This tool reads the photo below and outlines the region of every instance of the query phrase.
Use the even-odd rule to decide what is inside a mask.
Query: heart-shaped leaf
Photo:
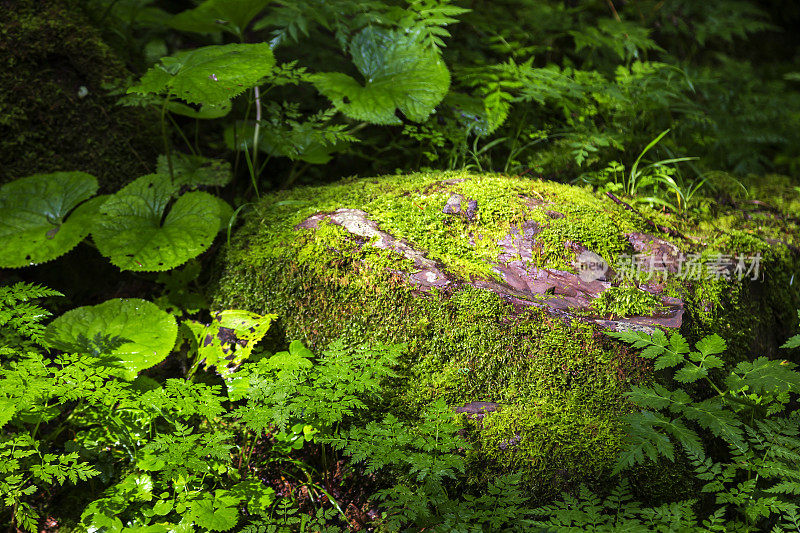
[[[112,196],[101,206],[99,218],[93,229],[92,234],[99,251],[121,270],[146,271],[164,271],[178,266],[206,250],[222,226],[223,200],[204,192],[191,192],[181,195],[168,211],[168,204],[177,190],[167,175],[151,174],[139,178]]]
[[[141,370],[147,369],[164,360],[174,346],[177,334],[177,325],[174,318],[149,301],[135,299],[113,299],[98,305],[81,307],[67,312],[50,323],[46,329],[45,337],[49,344],[58,349],[70,352],[83,352],[93,346],[95,352],[111,356],[119,361],[120,369],[118,373],[123,379],[133,380]]]
[[[269,74],[275,62],[271,49],[267,43],[233,44],[208,46],[181,52],[161,59],[161,63],[149,69],[143,76],[138,84],[129,88],[127,93],[144,94],[164,94],[178,97],[191,104],[220,105],[256,85],[260,79]]]
[[[399,109],[410,120],[421,122],[429,116],[448,91],[450,80],[449,72],[438,53],[420,43],[415,33],[407,34],[375,27],[368,27],[353,37],[349,48],[353,63],[364,77],[365,85],[343,73],[320,73],[309,77],[320,92],[331,100],[336,108],[350,118],[381,124],[402,124],[401,120],[395,116],[395,109]]]
[[[98,202],[90,203],[84,202],[98,191],[97,178],[82,172],[56,172],[48,174],[37,174],[10,182],[0,188],[0,239],[4,250],[0,257],[0,267],[15,268],[46,262],[65,254],[87,236]]]

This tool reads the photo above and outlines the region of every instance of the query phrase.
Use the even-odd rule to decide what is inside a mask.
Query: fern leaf
[[[685,408],[684,413],[687,418],[696,422],[702,427],[712,432],[715,436],[719,437],[742,451],[746,448],[743,431],[741,427],[742,423],[740,419],[733,413],[725,409],[721,398],[713,398],[708,400],[690,405]]]
[[[716,334],[706,336],[695,344],[696,349],[704,356],[714,355],[723,353],[727,348],[726,341]]]
[[[747,386],[747,390],[758,393],[778,393],[787,392],[800,393],[800,372],[795,371],[796,365],[787,361],[770,360],[765,357],[760,357],[753,361],[741,361],[726,380],[726,384],[729,389],[736,391],[744,390]]]

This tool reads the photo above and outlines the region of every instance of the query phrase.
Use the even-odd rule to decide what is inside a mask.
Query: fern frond
[[[0,287],[0,332],[4,329],[9,330],[42,346],[45,342],[43,336],[44,327],[40,322],[52,314],[29,300],[64,295],[59,292],[39,285],[23,282],[19,282],[13,285]]]

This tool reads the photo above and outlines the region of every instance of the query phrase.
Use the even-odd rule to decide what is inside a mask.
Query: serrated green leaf
[[[670,349],[674,352],[680,354],[687,354],[689,351],[689,346],[686,340],[681,334],[677,333],[673,333],[670,338]]]
[[[68,252],[87,236],[97,204],[93,203],[75,208],[98,191],[98,181],[91,175],[81,172],[56,172],[49,174],[38,174],[12,181],[0,187],[0,240],[3,244],[3,252],[0,256],[0,267],[15,268],[47,262]]]
[[[800,495],[800,484],[796,481],[783,481],[776,484],[769,488],[763,489],[766,493],[776,493],[789,494]]]
[[[151,174],[139,178],[108,199],[100,209],[100,216],[92,231],[93,238],[100,252],[116,266],[123,270],[144,271],[164,271],[178,266],[207,250],[222,225],[220,199],[203,192],[191,192],[180,196],[164,218],[164,212],[176,189],[167,175]]]
[[[654,365],[654,370],[661,370],[667,368],[671,368],[678,365],[684,361],[684,355],[671,351],[667,351],[659,356],[656,361]]]
[[[800,347],[800,335],[796,335],[788,339],[781,347],[782,348],[791,349]]]
[[[664,353],[665,349],[664,347],[659,345],[654,344],[649,346],[648,346],[642,351],[640,355],[645,358],[649,359],[653,359]],[[656,368],[657,370],[660,368]]]
[[[313,357],[313,353],[304,346],[301,341],[296,340],[291,342],[288,351],[278,352],[268,359],[266,363],[266,369],[291,372],[301,369],[311,368],[314,364],[309,360]]]
[[[221,31],[226,31],[235,35],[241,35],[252,20],[256,16],[269,4],[270,0],[207,0],[195,8],[184,11],[174,16],[168,21],[168,25],[178,30],[183,31],[201,33],[211,33]]]
[[[638,386],[632,386],[631,390],[627,395],[637,406],[648,409],[662,409],[668,406],[672,403],[670,392],[666,390],[663,386],[656,384],[652,387]]]
[[[231,164],[226,161],[185,154],[173,151],[171,155],[172,160],[174,183],[178,186],[187,186],[193,188],[201,186],[211,186],[222,187],[228,184],[232,178]],[[169,168],[166,156],[162,154],[158,156],[157,165],[157,174],[169,175]]]
[[[760,393],[770,393],[775,394],[785,392],[791,392],[800,393],[800,374],[795,370],[796,364],[786,361],[769,360],[765,357],[760,357],[753,361],[741,361],[726,380],[726,385],[730,390],[739,391],[747,387],[749,391]]]
[[[702,339],[695,344],[696,349],[705,357],[714,354],[722,354],[727,348],[726,342],[723,338],[716,334],[713,335],[707,336]]]
[[[268,43],[240,44],[214,45],[182,52],[161,59],[161,63],[149,69],[137,84],[128,89],[128,93],[143,94],[162,94],[174,96],[192,104],[222,104],[257,84],[259,80],[270,73],[274,64],[274,58]]]
[[[237,507],[220,505],[214,498],[204,498],[193,502],[192,501],[190,515],[195,522],[199,526],[204,530],[213,531],[227,531],[234,527],[238,521],[238,511]]]
[[[745,449],[745,444],[743,440],[743,432],[741,428],[742,421],[738,419],[734,413],[724,409],[721,398],[717,397],[694,404],[686,407],[684,411],[686,418],[696,421],[700,426],[710,431],[715,435],[732,444],[741,450]]]
[[[48,325],[45,334],[47,340],[55,348],[70,352],[80,351],[84,346],[84,339],[93,339],[99,336],[110,338],[117,338],[123,341],[106,354],[118,359],[121,370],[120,374],[124,379],[133,380],[141,370],[149,368],[165,359],[175,344],[177,333],[177,325],[174,318],[160,309],[154,304],[145,300],[133,299],[113,299],[98,305],[82,307],[66,312]]]
[[[615,474],[638,463],[645,463],[645,456],[654,462],[660,454],[674,461],[674,447],[667,436],[658,429],[670,424],[670,420],[662,414],[644,410],[638,413],[630,413],[625,418],[629,425],[629,433],[627,437],[628,445],[618,456],[613,472]]]
[[[13,418],[17,411],[16,405],[16,401],[8,398],[0,398],[0,429]]]
[[[708,375],[708,371],[704,368],[700,366],[688,363],[675,372],[674,379],[681,383],[690,383],[698,380]]]
[[[365,84],[363,85],[348,75],[340,73],[322,73],[311,75],[310,79],[321,93],[330,99],[336,108],[348,117],[377,124],[402,124],[401,120],[394,115],[397,108],[410,120],[420,122],[426,119],[447,93],[450,82],[449,72],[438,54],[419,43],[416,34],[407,34],[375,27],[367,27],[352,38],[349,49],[353,62],[363,76]]]
[[[664,424],[664,428],[676,438],[681,444],[691,455],[702,458],[705,454],[699,435],[693,430],[689,428],[679,419],[675,419],[667,424]]]
[[[605,333],[609,336],[630,344],[636,348],[642,348],[651,346],[653,343],[651,336],[646,333],[639,331],[606,331]]]

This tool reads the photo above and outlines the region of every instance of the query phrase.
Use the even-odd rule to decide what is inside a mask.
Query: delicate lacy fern
[[[420,483],[431,483],[439,486],[445,478],[454,478],[457,472],[463,472],[465,466],[464,459],[456,451],[466,446],[466,441],[457,433],[461,426],[457,422],[452,411],[443,401],[439,400],[430,405],[423,414],[421,423],[416,426],[410,426],[390,414],[380,422],[371,422],[364,427],[354,427],[344,436],[326,439],[334,448],[341,449],[357,463],[364,463],[366,473],[373,473],[388,467],[396,473]]]
[[[40,322],[52,314],[38,305],[29,301],[35,299],[56,296],[64,296],[60,292],[34,284],[19,282],[11,286],[0,287],[0,330],[1,338],[6,338],[10,335],[19,335],[41,345],[44,341],[43,337],[44,327]],[[6,354],[11,353],[11,347],[0,344],[0,354]]]
[[[367,408],[365,401],[376,394],[383,380],[394,375],[392,369],[404,347],[400,345],[382,345],[347,347],[340,341],[334,342],[315,362],[311,352],[295,340],[287,352],[281,352],[255,363],[246,363],[233,378],[247,381],[249,385],[246,404],[235,409],[232,415],[241,420],[252,431],[259,433],[272,426],[283,430],[289,425],[302,421],[325,433],[357,411]]]
[[[100,475],[100,471],[83,461],[74,449],[70,450],[53,443],[53,436],[59,433],[58,416],[79,402],[114,401],[115,395],[109,390],[104,390],[109,368],[97,357],[67,354],[52,360],[47,359],[32,346],[19,344],[4,347],[3,353],[16,355],[0,364],[0,497],[12,517],[11,522],[28,531],[35,531],[39,517],[29,500],[39,491],[56,485],[73,484]],[[25,302],[32,298],[55,295],[59,293],[38,286],[18,284],[12,287],[2,287],[3,329],[9,328],[42,343],[42,330],[39,321],[49,313],[39,307]]]
[[[795,365],[786,361],[771,361],[762,357],[750,362],[740,362],[728,375],[721,384],[710,378],[710,370],[722,368],[725,364],[719,356],[726,348],[725,341],[716,335],[704,338],[695,345],[697,351],[692,351],[679,333],[673,333],[669,340],[663,332],[658,331],[651,336],[640,332],[613,332],[608,334],[642,349],[642,357],[656,360],[653,367],[658,371],[677,367],[672,378],[679,383],[691,383],[702,379],[716,392],[715,396],[694,402],[687,392],[679,388],[671,391],[656,383],[651,386],[634,386],[628,397],[644,411],[627,416],[631,431],[630,439],[631,445],[619,459],[616,471],[643,461],[646,456],[653,461],[659,454],[674,460],[674,452],[669,436],[678,440],[687,451],[702,456],[704,452],[697,433],[698,429],[707,430],[741,451],[746,450],[744,412],[758,419],[780,412],[788,401],[788,393],[800,393],[800,374],[794,370]],[[692,422],[694,430],[684,422]],[[674,419],[666,414],[679,415]]]
[[[787,406],[794,405],[800,393],[800,374],[793,363],[763,358],[740,362],[724,376],[724,361],[720,356],[726,348],[725,342],[715,334],[696,342],[694,352],[679,333],[673,333],[669,338],[658,330],[653,336],[638,332],[613,332],[608,334],[642,349],[642,357],[654,359],[654,369],[672,373],[673,380],[679,383],[691,383],[703,380],[715,394],[697,400],[681,387],[671,390],[658,383],[647,386],[634,386],[628,396],[641,410],[626,417],[629,427],[628,446],[619,457],[615,472],[660,456],[675,460],[674,440],[679,443],[694,465],[697,478],[706,482],[701,491],[716,494],[716,504],[721,505],[707,521],[709,529],[727,515],[729,526],[749,528],[782,520],[788,522],[796,520],[797,498],[800,493],[800,413],[796,410],[784,415]],[[700,438],[701,433],[711,434],[727,443],[728,455],[724,457],[711,456]],[[739,514],[734,518],[728,516],[726,507],[736,508]]]
[[[627,481],[623,481],[604,499],[598,496],[582,485],[576,498],[565,493],[561,501],[535,509],[532,514],[545,518],[532,522],[536,526],[552,532],[573,531],[589,531],[606,532],[625,531],[638,532],[657,531],[661,532],[684,531],[702,531],[697,527],[695,514],[692,509],[692,500],[663,505],[658,507],[643,507],[634,500]]]
[[[425,45],[435,50],[445,47],[444,39],[450,37],[450,33],[444,28],[450,24],[457,23],[458,19],[454,18],[471,10],[452,5],[452,0],[408,0],[409,5],[407,9],[408,16],[401,18],[398,25],[419,33]]]
[[[313,515],[300,514],[294,504],[287,497],[278,502],[268,518],[247,525],[239,530],[238,533],[292,533],[296,531],[313,531],[317,533],[339,533],[343,531],[340,527],[330,524],[336,513],[336,509],[320,509]]]

